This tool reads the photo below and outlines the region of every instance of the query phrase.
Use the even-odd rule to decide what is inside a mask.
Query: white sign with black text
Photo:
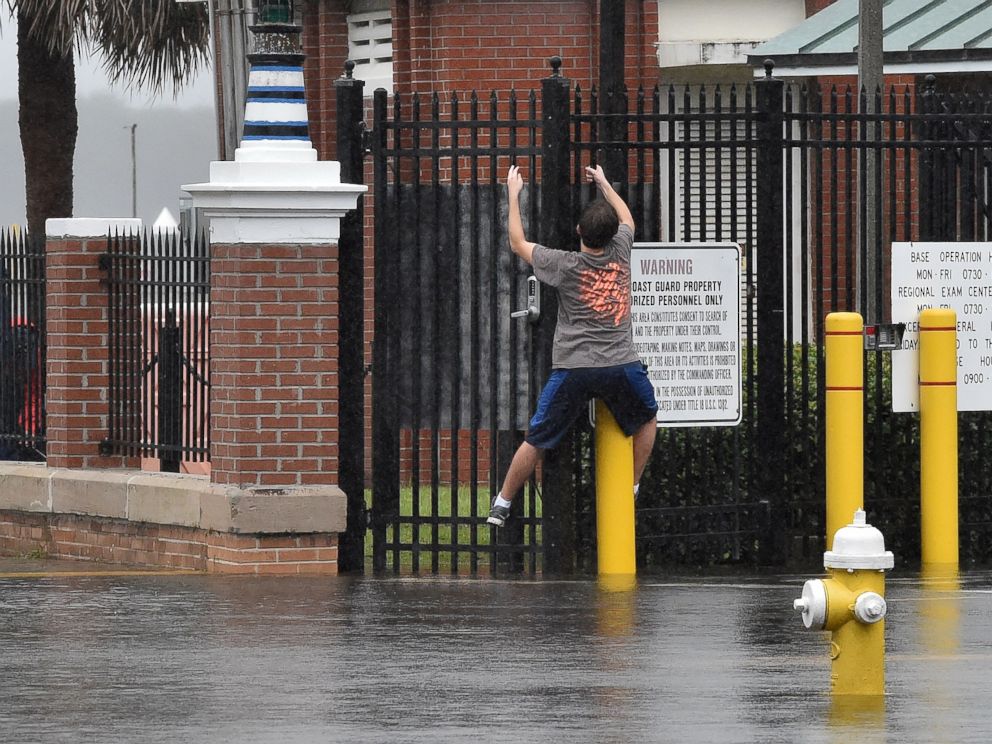
[[[992,411],[992,246],[988,243],[921,243],[892,243],[891,278],[891,314],[893,322],[905,322],[906,328],[901,349],[892,352],[892,395],[894,412],[919,411],[918,380],[919,312],[926,308],[948,307],[956,310],[958,347],[957,368],[957,396],[959,411]]]
[[[723,426],[739,424],[742,418],[740,324],[740,247],[733,243],[634,243],[631,262],[632,298],[631,311],[635,347],[647,367],[659,406],[658,425],[662,427]]]

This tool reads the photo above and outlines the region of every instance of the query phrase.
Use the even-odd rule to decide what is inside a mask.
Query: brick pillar
[[[211,478],[216,484],[239,492],[227,502],[226,520],[235,520],[251,510],[268,513],[264,525],[277,524],[288,509],[306,516],[295,523],[292,533],[339,531],[345,529],[345,495],[338,486],[338,242],[342,217],[355,208],[364,186],[341,183],[339,162],[319,160],[309,138],[299,26],[261,21],[251,27],[254,37],[249,84],[258,94],[247,99],[245,134],[233,160],[211,162],[209,182],[182,186],[191,195],[197,218],[209,227],[211,245]]]
[[[108,295],[98,263],[100,254],[107,252],[107,235],[115,231],[124,234],[141,230],[141,220],[71,219],[50,219],[47,223],[47,370],[47,463],[50,468],[116,468],[137,466],[137,461],[119,456],[101,456],[99,443],[108,436]]]
[[[211,457],[213,482],[247,489],[337,485],[338,453],[338,277],[337,245],[323,244],[215,243],[211,244]]]

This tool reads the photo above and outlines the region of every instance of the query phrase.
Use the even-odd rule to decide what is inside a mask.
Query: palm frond
[[[141,88],[159,91],[169,82],[174,92],[209,58],[209,26],[205,5],[198,3],[177,3],[172,0],[101,0],[94,4],[99,8],[92,21],[89,38],[104,56],[104,67],[113,82],[123,81]]]
[[[170,82],[174,93],[209,57],[209,24],[205,6],[200,3],[177,3],[172,0],[6,0],[6,4],[26,26],[31,36],[44,42],[52,53],[66,54],[88,42],[102,54],[104,68],[113,82],[122,82],[158,92]]]
[[[43,42],[52,53],[59,56],[71,53],[74,47],[84,38],[92,8],[92,0],[7,0],[7,4],[12,13],[16,13],[20,24],[26,24],[26,31],[31,38]]]

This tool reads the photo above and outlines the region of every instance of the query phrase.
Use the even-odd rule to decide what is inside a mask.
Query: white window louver
[[[356,63],[354,77],[365,81],[365,91],[369,96],[376,89],[382,87],[391,93],[393,84],[392,29],[390,10],[378,10],[347,15],[349,58]]]

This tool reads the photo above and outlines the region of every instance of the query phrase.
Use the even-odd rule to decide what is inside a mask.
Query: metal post
[[[859,276],[863,265],[865,272],[864,282],[860,276],[856,284],[858,294],[865,286],[867,296],[859,298],[858,307],[865,307],[867,322],[872,323],[878,322],[878,285],[877,266],[879,258],[881,236],[879,226],[880,209],[877,202],[879,187],[879,151],[873,144],[878,138],[878,129],[874,115],[880,113],[876,104],[881,100],[875,96],[883,87],[883,43],[882,0],[859,0],[859,30],[858,63],[859,85],[864,127],[862,136],[868,144],[864,150],[866,197],[860,211],[863,226],[860,233],[866,237],[863,256],[858,256],[856,262]]]
[[[7,371],[16,371],[18,362],[15,352],[16,337],[13,322],[11,287],[15,287],[6,267],[7,262],[15,258],[20,246],[24,245],[24,240],[14,237],[5,231],[0,234],[0,263],[0,369]],[[18,411],[17,398],[17,374],[8,372],[0,376],[0,452],[12,451],[18,429],[17,424]]]
[[[956,312],[948,308],[927,308],[920,313],[919,326],[920,464],[921,494],[921,563],[955,566],[959,563],[958,495],[958,468]]]
[[[614,0],[600,0],[600,27],[599,72],[600,99],[603,113],[613,115],[601,122],[600,141],[615,142],[624,138],[625,128],[617,115],[625,113],[626,98],[623,94],[625,63],[625,3]],[[623,184],[627,184],[626,150],[609,146],[605,154],[605,162],[601,163],[609,177]]]
[[[834,537],[837,531],[849,523],[852,514],[863,507],[864,431],[863,348],[864,330],[862,317],[858,313],[839,312],[828,314],[825,322],[826,390],[826,550],[832,550]]]
[[[570,81],[560,74],[561,58],[556,56],[549,59],[553,75],[542,80],[542,174],[540,190],[541,200],[541,243],[564,250],[574,244],[574,234],[571,230],[571,191],[569,183],[570,161]],[[571,448],[564,442],[556,451],[548,452],[542,469],[543,517],[543,545],[546,571],[550,573],[568,573],[573,570],[575,558],[575,524],[574,491],[570,484],[571,470],[568,454]],[[558,314],[557,294],[546,287],[542,296],[541,317],[535,327],[534,362],[540,371],[539,378],[544,379],[550,370],[553,336]]]
[[[157,373],[158,411],[157,409],[159,455],[161,472],[180,473],[182,441],[183,396],[181,330],[177,323],[175,311],[171,308],[166,311],[165,323],[159,330],[159,337]]]
[[[391,355],[390,336],[396,332],[396,316],[388,299],[397,283],[391,273],[398,271],[396,246],[387,238],[396,232],[389,227],[396,215],[391,213],[387,179],[387,92],[380,88],[375,91],[373,99],[373,124],[372,141],[374,170],[375,230],[375,292],[372,382],[373,415],[372,420],[373,499],[371,527],[373,531],[373,569],[378,572],[386,568],[385,538],[387,526],[394,521],[399,509],[399,432],[397,390],[398,382],[393,375],[401,373]]]
[[[596,470],[596,519],[598,575],[636,575],[635,527],[633,491],[633,449],[632,438],[625,435],[604,403],[596,400],[595,448]]]
[[[365,497],[364,396],[364,225],[363,197],[359,196],[356,208],[342,218],[338,244],[339,266],[339,294],[344,299],[339,306],[339,383],[340,387],[339,422],[340,441],[339,484],[347,498],[347,526],[339,545],[339,566],[342,571],[362,570],[364,566],[365,534],[367,526]],[[337,117],[337,156],[341,166],[341,179],[343,183],[364,184],[363,114],[364,82],[353,78],[354,62],[348,59],[344,64],[345,74],[334,82]]]
[[[924,117],[920,135],[925,143],[920,151],[919,178],[920,182],[918,210],[919,214],[919,237],[921,241],[937,240],[936,214],[939,210],[935,201],[936,197],[935,158],[933,149],[928,143],[935,139],[937,125],[930,115],[936,113],[935,90],[935,77],[929,74],[925,80],[919,103],[919,107]]]
[[[784,258],[783,167],[783,104],[784,82],[772,76],[773,62],[767,59],[764,64],[766,76],[755,84],[758,109],[757,196],[757,233],[756,260],[758,295],[757,322],[757,441],[761,442],[762,460],[760,464],[759,492],[771,502],[774,511],[784,497],[784,474],[783,453],[785,449],[784,432],[784,288],[783,265]],[[774,550],[775,555],[784,556],[783,550]]]
[[[220,72],[220,83],[214,97],[218,123],[218,150],[220,160],[232,160],[239,143],[245,110],[248,72],[246,53],[246,47],[248,30],[245,16],[252,12],[251,3],[246,0],[208,0],[207,4],[210,11],[211,37],[213,43],[212,56]]]
[[[131,218],[137,218],[137,201],[136,192],[137,188],[136,167],[136,131],[137,123],[133,123],[130,127],[131,161],[131,192],[132,196],[131,209]]]

